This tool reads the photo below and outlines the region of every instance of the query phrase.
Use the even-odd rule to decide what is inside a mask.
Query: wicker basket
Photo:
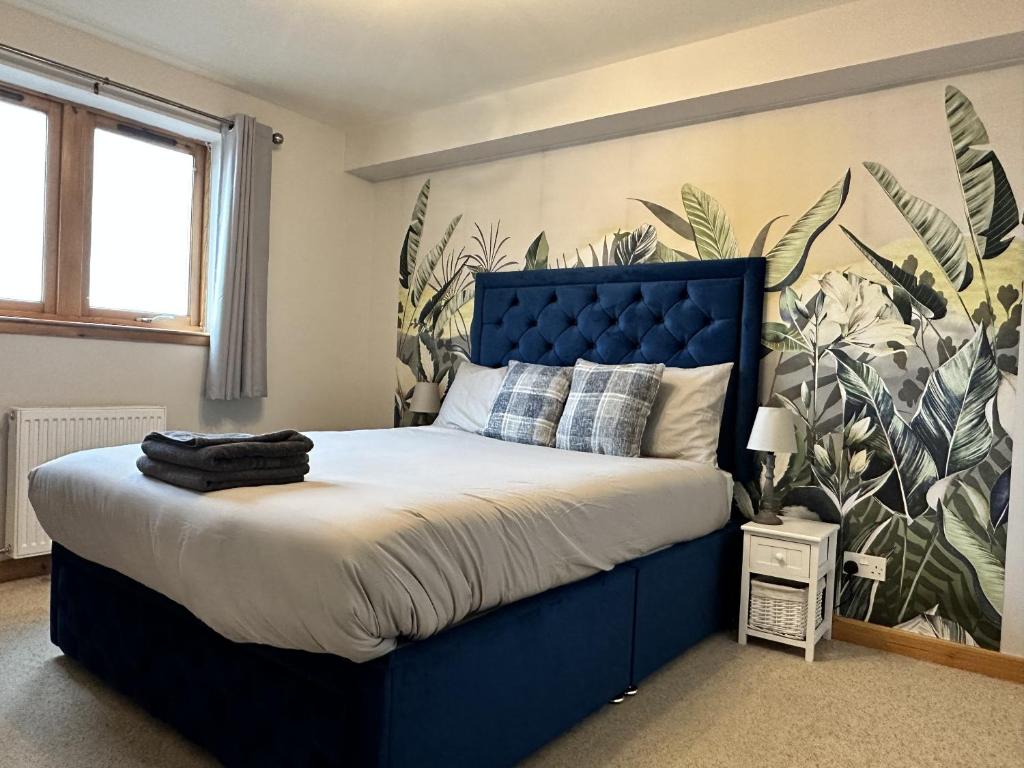
[[[750,598],[748,627],[760,631],[799,640],[805,640],[807,600],[808,587],[790,586],[752,578],[750,588]],[[816,601],[816,626],[820,625],[824,618],[824,607],[825,577],[817,582]]]

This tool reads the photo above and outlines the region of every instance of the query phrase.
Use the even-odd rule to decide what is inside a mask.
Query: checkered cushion
[[[554,446],[556,429],[569,391],[574,368],[540,365],[511,361],[500,390],[492,406],[487,425],[479,434],[507,441],[546,446]]]
[[[630,457],[638,457],[645,426],[660,385],[664,369],[664,364],[600,365],[579,359],[574,367],[571,388],[565,408],[557,429],[556,446],[563,449]]]

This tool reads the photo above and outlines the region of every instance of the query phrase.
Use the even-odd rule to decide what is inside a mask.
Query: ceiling
[[[839,4],[832,0],[468,0],[123,0],[6,0],[203,74],[234,87],[317,118],[345,126],[382,120],[577,71]],[[130,82],[130,73],[101,73]]]

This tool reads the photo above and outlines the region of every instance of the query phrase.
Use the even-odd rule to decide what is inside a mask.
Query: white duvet
[[[508,443],[446,428],[425,427],[388,430],[312,433],[311,472],[301,484],[245,488],[200,494],[142,476],[135,467],[139,446],[98,449],[62,457],[33,471],[29,495],[44,529],[56,541],[89,560],[105,565],[175,600],[228,639],[339,655],[360,662],[388,653],[400,638],[425,638],[473,614],[574,581],[674,543],[697,538],[722,526],[728,520],[731,478],[713,467],[666,459],[628,459]]]

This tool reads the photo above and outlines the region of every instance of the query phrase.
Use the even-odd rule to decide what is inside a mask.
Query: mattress
[[[456,430],[424,427],[383,430],[309,433],[316,444],[305,483],[243,488],[200,494],[142,476],[134,466],[140,451],[135,445],[79,452],[47,463],[32,472],[29,495],[42,526],[51,537],[80,556],[113,569],[173,599],[229,640],[339,655],[358,662],[385,655],[401,640],[427,637],[478,613],[578,580],[678,542],[697,538],[724,526],[730,514],[731,477],[714,467],[667,459],[612,457],[503,442]]]

